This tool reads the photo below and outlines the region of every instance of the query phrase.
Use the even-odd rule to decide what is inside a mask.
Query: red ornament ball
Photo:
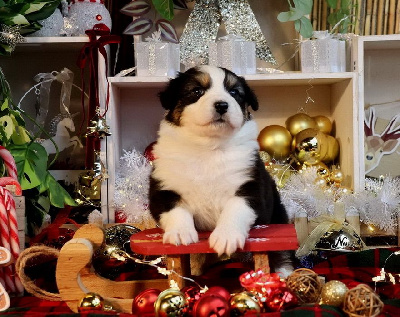
[[[193,308],[194,304],[199,300],[202,295],[202,293],[200,293],[200,288],[196,286],[188,286],[183,288],[182,287],[181,292],[186,296],[187,304],[188,302],[189,313]]]
[[[133,301],[132,308],[132,314],[136,315],[141,316],[154,313],[154,304],[158,297],[161,292],[160,290],[151,288],[143,291],[136,296]]]
[[[99,14],[97,15],[96,16],[96,20],[101,21],[102,20],[102,16]]]
[[[115,223],[126,223],[127,221],[127,217],[126,213],[120,210],[115,210]]]
[[[286,288],[279,288],[275,290],[267,297],[267,298],[264,304],[263,305],[273,311],[277,312],[279,311],[288,309],[297,305],[298,301],[297,297]]]
[[[192,317],[228,317],[230,314],[230,310],[228,301],[224,298],[216,294],[210,293],[212,294],[204,294],[195,304],[192,311]]]
[[[146,148],[143,155],[144,155],[149,162],[152,162],[155,158],[153,151],[154,146],[156,143],[156,141],[155,141],[151,143],[146,147]]]
[[[231,296],[229,292],[224,288],[220,286],[212,286],[207,290],[205,294],[214,294],[218,295],[222,297],[228,301],[230,301],[229,300]]]

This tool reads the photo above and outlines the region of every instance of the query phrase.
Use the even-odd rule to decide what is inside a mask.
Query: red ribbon
[[[95,112],[99,105],[98,69],[98,52],[104,57],[105,62],[106,78],[108,74],[108,63],[107,52],[104,46],[115,43],[120,43],[121,39],[120,36],[114,35],[110,35],[110,30],[105,24],[96,24],[92,29],[85,32],[89,37],[89,42],[83,46],[79,54],[77,64],[81,71],[81,82],[82,89],[81,100],[84,118],[82,122],[81,129],[84,121],[85,121],[84,100],[85,83],[84,76],[84,70],[87,64],[89,65],[89,80],[90,84],[89,89],[88,126],[89,126],[91,118],[95,116]],[[86,145],[86,168],[88,169],[93,168],[94,150],[100,150],[100,143],[98,139],[94,139],[90,138]],[[108,109],[109,99],[109,84],[107,79],[107,85],[106,100],[104,116]]]
[[[238,278],[242,286],[243,287],[250,291],[264,292],[268,289],[272,289],[286,287],[286,283],[280,279],[280,276],[276,273],[266,273],[261,270],[253,271],[247,272],[243,274]]]

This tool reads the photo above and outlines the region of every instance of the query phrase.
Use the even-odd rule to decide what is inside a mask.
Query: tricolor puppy
[[[208,66],[201,66],[180,74],[170,81],[165,91],[160,93],[161,104],[168,111],[160,126],[158,141],[154,147],[154,168],[150,181],[150,211],[164,230],[163,243],[182,244],[186,245],[198,241],[198,231],[212,231],[208,243],[219,254],[230,254],[243,247],[250,228],[256,224],[287,223],[288,219],[274,182],[267,172],[259,156],[258,129],[250,114],[249,109],[258,110],[257,98],[244,79],[225,69]]]

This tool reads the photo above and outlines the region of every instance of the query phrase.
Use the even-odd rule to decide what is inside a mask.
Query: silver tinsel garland
[[[376,226],[380,229],[389,232],[396,230],[398,223],[397,219],[400,213],[400,178],[395,178],[387,176],[381,180],[371,179],[366,179],[365,189],[357,193],[353,193],[346,191],[340,191],[340,187],[321,186],[317,181],[317,168],[311,167],[296,173],[292,174],[286,183],[284,187],[280,189],[281,199],[287,210],[290,218],[292,220],[297,216],[307,215],[308,219],[312,219],[324,214],[329,215],[333,215],[334,206],[335,202],[343,202],[346,214],[359,214],[361,223],[370,224]]]
[[[148,161],[142,154],[135,150],[129,151],[124,150],[124,154],[120,159],[120,165],[116,174],[114,200],[115,208],[127,216],[127,223],[139,223],[148,222],[151,217],[148,208],[148,204],[149,178],[152,168],[151,164]]]

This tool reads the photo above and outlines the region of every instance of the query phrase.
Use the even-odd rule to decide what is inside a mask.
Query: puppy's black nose
[[[215,103],[215,106],[216,112],[220,114],[221,115],[227,112],[228,107],[228,103],[227,102],[219,101]]]

